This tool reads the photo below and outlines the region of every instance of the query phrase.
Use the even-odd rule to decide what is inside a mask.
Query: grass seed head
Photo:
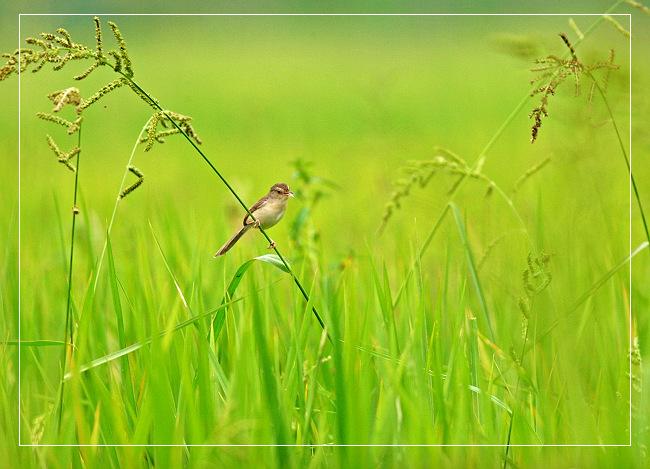
[[[77,112],[80,113],[109,93],[122,86],[125,84],[126,80],[125,78],[117,78],[107,84],[101,88],[87,99],[82,99],[80,104],[77,107]]]
[[[48,97],[55,105],[52,112],[58,112],[67,104],[75,105],[79,105],[81,101],[80,90],[74,87],[70,87],[63,90],[56,91],[48,95]]]
[[[30,67],[34,73],[41,70],[45,64],[51,63],[54,71],[62,70],[69,61],[93,61],[83,73],[76,75],[73,79],[80,80],[85,78],[101,65],[108,65],[129,77],[133,76],[132,64],[128,54],[125,41],[119,29],[115,23],[109,22],[119,49],[106,52],[115,59],[115,65],[109,64],[105,51],[100,20],[97,16],[93,20],[95,28],[95,43],[94,48],[74,41],[68,31],[63,28],[57,29],[55,33],[41,32],[38,37],[27,37],[26,42],[31,48],[18,49],[11,54],[2,54],[7,61],[0,69],[0,81],[15,73],[26,71]]]
[[[635,8],[648,15],[650,15],[650,8],[640,3],[633,0],[625,0],[625,3]]]
[[[568,77],[573,77],[574,82],[575,96],[580,96],[581,77],[584,75],[593,80],[592,72],[599,69],[605,69],[608,75],[610,70],[618,68],[613,62],[613,52],[610,52],[610,61],[585,64],[578,59],[574,46],[565,33],[559,33],[560,37],[569,51],[570,58],[563,58],[553,55],[535,61],[536,67],[530,70],[538,75],[530,83],[537,85],[531,93],[531,97],[540,96],[539,104],[529,113],[529,118],[534,120],[531,130],[531,144],[536,141],[541,127],[543,118],[548,117],[548,99],[555,94],[557,89]]]
[[[64,46],[72,48],[72,44],[73,44],[71,37],[69,33],[66,29],[62,28],[58,28],[56,31],[61,37],[54,36],[54,39]]]
[[[99,63],[100,62],[96,61],[92,63],[91,64],[85,71],[80,74],[73,77],[74,80],[81,80],[85,78],[93,71],[99,66]]]
[[[128,166],[128,171],[135,175],[139,179],[135,180],[137,181],[120,192],[119,198],[121,199],[125,197],[131,193],[139,187],[144,181],[144,175],[139,169],[132,165]]]
[[[80,125],[82,120],[82,116],[80,116],[76,119],[74,121],[70,121],[55,115],[41,112],[35,114],[41,119],[55,123],[67,128],[67,133],[72,134],[76,132],[80,129]]]
[[[153,114],[146,127],[146,137],[141,138],[140,143],[146,143],[145,151],[149,151],[155,143],[164,143],[164,138],[168,136],[182,132],[186,134],[198,144],[202,144],[202,141],[196,132],[191,123],[192,118],[169,110],[163,110]],[[164,130],[158,130],[158,125],[162,126]],[[172,120],[176,123],[178,127],[172,125]]]
[[[614,27],[617,31],[621,33],[625,38],[630,39],[631,35],[631,34],[624,26],[613,17],[610,15],[603,15],[603,18]]]
[[[50,147],[57,157],[59,163],[61,163],[71,171],[75,173],[76,169],[69,161],[80,152],[80,147],[75,147],[68,152],[63,152],[58,146],[51,136],[46,135],[46,139],[49,147]]]
[[[534,255],[533,253],[529,253],[527,257],[527,266],[522,275],[523,282],[525,291],[528,297],[531,298],[540,293],[547,288],[551,281],[552,277],[548,264],[550,260],[550,256],[542,251],[539,255]]]
[[[134,74],[132,69],[132,65],[127,49],[126,44],[122,35],[117,25],[114,22],[110,21],[108,23],[114,35],[119,47],[120,53],[121,62],[124,68],[124,72],[128,77],[132,77]]]
[[[457,186],[466,177],[480,180],[487,184],[486,196],[490,195],[495,183],[481,172],[483,160],[479,160],[476,166],[472,167],[463,159],[451,151],[438,146],[434,151],[438,154],[431,159],[410,161],[406,166],[401,171],[407,175],[398,179],[393,183],[394,189],[385,207],[379,230],[380,234],[396,210],[400,209],[402,200],[408,196],[415,187],[425,188],[436,173],[440,172],[457,177],[449,192],[453,192]]]
[[[93,20],[95,27],[96,52],[99,59],[103,55],[102,51],[103,47],[102,40],[102,36],[101,23],[99,17],[95,16]]]

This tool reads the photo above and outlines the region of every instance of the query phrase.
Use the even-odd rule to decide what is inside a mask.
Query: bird
[[[244,217],[242,228],[236,233],[215,253],[214,257],[218,257],[223,255],[232,248],[249,229],[261,227],[263,229],[267,229],[278,223],[284,215],[287,205],[288,199],[295,196],[294,194],[285,183],[277,183],[272,186],[267,194],[261,198],[249,209],[249,214]],[[272,240],[269,249],[275,248],[275,243]],[[255,219],[251,218],[250,213]]]

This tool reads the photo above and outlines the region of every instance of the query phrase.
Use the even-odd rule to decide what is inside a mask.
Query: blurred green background
[[[341,188],[324,200],[316,222],[330,253],[347,254],[350,239],[364,239],[376,229],[399,168],[409,160],[431,158],[435,144],[448,148],[472,162],[501,123],[529,89],[530,65],[499,52],[501,42],[521,36],[534,43],[542,56],[562,48],[555,32],[567,29],[566,18],[438,17],[333,17],[207,17],[123,18],[119,21],[129,40],[131,53],[136,59],[136,71],[142,85],[172,110],[191,115],[205,143],[203,148],[250,204],[277,180],[291,182],[292,160],[311,160],[317,175],[337,181]],[[617,151],[617,142],[599,126],[604,115],[588,116],[594,105],[585,105],[586,96],[571,100],[571,84],[566,84],[564,91],[550,106],[555,115],[544,124],[540,141],[531,147],[528,137],[530,122],[523,111],[494,149],[485,167],[486,174],[500,174],[499,184],[507,188],[529,168],[549,156],[566,184],[574,186],[575,171],[590,172],[596,193],[612,186],[607,175],[625,177],[625,168],[613,157],[605,163],[562,146],[561,131],[578,118],[591,124],[570,131],[575,143],[597,140],[604,154]],[[209,229],[213,245],[224,235],[214,230],[225,207],[237,207],[225,189],[178,138],[135,160],[148,178],[138,197],[128,201],[134,212],[143,213],[137,204],[167,203],[170,186],[186,216]],[[85,176],[108,187],[118,186],[123,170],[123,162],[150,111],[125,90],[119,90],[88,111],[86,118],[84,151],[93,156],[84,161]],[[34,114],[48,108],[47,92],[68,86],[69,75],[82,70],[84,65],[71,64],[69,73],[30,75],[23,92],[23,128],[24,180],[35,186],[69,185],[69,173],[54,170],[43,135],[58,132],[48,123],[32,119]],[[92,41],[87,18],[26,18],[23,27],[26,31],[53,30],[59,23]],[[416,192],[404,211],[404,221],[423,220],[446,199],[430,192]],[[597,41],[615,49],[622,71],[611,78],[619,83],[626,84],[627,52],[624,38],[611,28],[600,28]],[[100,220],[105,220],[113,204],[113,196],[85,191]],[[78,85],[86,96],[113,78],[103,69]],[[51,190],[25,193],[25,200],[48,212],[52,194]],[[623,130],[626,134],[627,95],[613,98]],[[622,183],[620,192],[609,200],[625,208],[627,187]],[[594,59],[605,60],[607,48],[599,56],[595,48],[588,52]],[[583,165],[568,172],[562,165]],[[340,227],[345,226],[347,237],[340,237]],[[534,22],[535,35],[526,36]],[[154,44],[157,52],[155,59],[149,50]],[[588,210],[588,202],[575,205]]]
[[[269,233],[309,285],[314,281],[314,299],[330,321],[340,321],[346,343],[388,352],[390,340],[381,325],[373,268],[384,269],[394,295],[436,218],[446,205],[453,178],[438,173],[424,189],[415,188],[379,237],[377,230],[394,186],[408,161],[432,159],[436,145],[445,147],[472,163],[529,90],[534,58],[566,52],[557,34],[563,31],[576,39],[566,16],[398,17],[106,16],[119,24],[133,60],[136,80],[167,108],[190,116],[204,143],[201,147],[249,205],[277,181],[286,182],[303,197],[291,201],[286,220]],[[521,315],[517,306],[531,243],[551,256],[552,283],[536,305],[540,331],[561,320],[555,334],[526,365],[537,399],[517,404],[531,415],[514,426],[515,443],[571,444],[627,444],[630,437],[628,421],[629,301],[635,305],[633,331],[644,357],[648,332],[648,250],[634,258],[634,287],[630,290],[625,266],[572,317],[562,314],[625,256],[645,239],[633,200],[633,231],[629,232],[630,198],[627,172],[604,105],[596,95],[590,102],[587,81],[576,98],[570,78],[552,98],[536,144],[530,145],[530,112],[539,98],[531,98],[487,153],[483,172],[509,194],[526,230],[498,193],[485,197],[485,185],[470,179],[457,198],[476,260],[486,258],[480,274],[500,340],[496,345],[506,355],[521,346]],[[196,293],[198,305],[218,305],[228,280],[242,262],[266,251],[262,237],[250,235],[221,261],[210,257],[241,221],[241,208],[185,141],[176,135],[146,154],[139,148],[134,164],[145,173],[145,183],[122,201],[111,236],[118,274],[135,303],[127,327],[131,344],[185,318],[148,226],[160,237],[181,284]],[[21,91],[21,220],[22,338],[62,340],[72,174],[57,164],[43,136],[52,134],[62,147],[72,147],[77,139],[34,115],[51,107],[46,94],[71,86],[71,76],[85,69],[85,64],[71,64],[59,72],[24,73]],[[108,95],[84,113],[75,294],[80,308],[101,249],[128,155],[151,111],[125,87]],[[451,289],[449,311],[479,315],[456,225],[449,216],[419,266],[420,284],[407,291],[406,304],[394,311],[400,343],[414,344],[403,361],[433,352],[441,367],[469,360],[470,348],[446,348],[458,334],[457,323],[436,312]],[[331,373],[348,371],[350,395],[358,391],[359,409],[350,404],[348,421],[355,443],[504,443],[509,427],[496,412],[485,427],[472,425],[471,412],[460,411],[441,435],[413,413],[401,432],[383,410],[368,418],[362,406],[376,399],[381,410],[387,381],[407,403],[409,382],[402,382],[397,368],[361,358],[346,348]],[[17,79],[0,83],[2,143],[4,245],[3,338],[16,339],[16,229]],[[634,170],[646,207],[650,169],[644,162],[649,147],[648,48],[650,19],[623,5],[616,12],[633,12],[632,123]],[[605,21],[577,49],[584,62],[604,61],[612,48],[620,69],[611,74],[607,97],[627,147],[629,131],[629,40]],[[47,414],[58,381],[59,351],[23,351],[23,443],[34,437],[35,419]],[[264,322],[279,377],[286,335],[303,315],[294,287],[278,273],[260,273],[241,289],[273,288],[258,300],[283,318]],[[269,387],[253,379],[260,342],[244,338],[256,326],[234,321],[221,351],[225,373],[248,394],[264,396]],[[14,450],[16,349],[7,346],[2,351],[9,368],[2,396],[5,413],[3,444],[8,457],[31,465],[37,460],[66,467],[79,457],[67,449],[57,464],[55,450]],[[85,323],[91,332],[78,345],[82,363],[119,348],[115,336],[108,279],[102,279],[96,307],[107,317]],[[453,464],[477,464],[484,457],[479,449],[430,450],[398,456],[367,452],[376,465],[421,464],[431,456]],[[91,17],[28,17],[21,18],[22,37],[64,26],[78,40],[93,43]],[[517,450],[510,464],[538,466],[546,461],[596,461],[597,453],[581,449]],[[225,428],[267,415],[258,401],[241,396],[214,413]],[[202,437],[179,436],[179,421],[168,434],[174,441],[252,443],[273,441],[270,429],[215,438],[196,429],[208,424],[187,424]],[[428,5],[423,2],[400,6],[411,11],[514,11],[502,3]],[[635,441],[647,444],[647,390],[635,382]],[[306,453],[289,460],[298,465],[344,464],[363,460],[364,452],[340,457],[319,449],[312,460]],[[342,443],[339,421],[325,416],[314,424],[317,443]],[[94,456],[90,461],[134,461],[144,466],[185,456],[171,454]],[[323,377],[316,400],[333,414],[340,406],[341,390]],[[607,449],[607,461],[635,465],[645,462],[645,448]],[[485,385],[509,405],[516,369],[500,384],[488,377],[490,365],[483,362]],[[318,345],[318,330],[311,330],[285,353],[313,359]],[[126,436],[105,423],[99,442],[139,442],[143,431],[135,422]],[[174,354],[152,348],[147,360],[167,358],[172,369],[194,343],[188,332]],[[114,77],[108,70],[99,70],[76,85],[86,97]],[[16,47],[15,11],[1,16],[3,51]],[[90,423],[97,401],[107,405],[95,381],[87,381],[83,402]],[[296,175],[295,161],[310,162],[309,172],[337,185],[310,187]],[[305,230],[297,236],[290,229],[318,187],[325,193],[310,211]],[[71,411],[63,441],[46,426],[45,440],[73,442],[83,419]],[[263,6],[267,11],[325,11],[323,6],[297,4]],[[225,456],[224,462],[259,460],[267,449]],[[600,12],[612,4],[586,1],[570,12]],[[471,396],[460,392],[447,400],[450,407],[471,408]],[[218,452],[205,452],[183,463],[203,468]],[[549,157],[551,162],[512,191],[524,173]],[[418,409],[431,395],[416,386],[410,405]],[[145,359],[132,365],[147,377],[152,365]],[[465,371],[452,381],[465,390],[468,378]],[[584,30],[597,18],[574,16]],[[483,453],[501,465],[502,449]],[[564,4],[546,4],[545,11],[566,12]],[[376,433],[359,421],[366,418],[379,422]],[[381,4],[368,3],[358,10],[384,11]],[[300,386],[289,377],[282,390]],[[342,265],[352,265],[353,274],[340,273]],[[352,299],[340,300],[338,284]],[[326,8],[343,9],[348,5],[331,2]],[[284,463],[280,452],[270,466]],[[490,348],[481,342],[481,360]],[[94,379],[111,381],[109,372]],[[246,11],[234,3],[223,8]],[[267,311],[255,301],[253,311]],[[288,391],[286,410],[294,404]],[[44,11],[61,9],[53,2]],[[481,317],[478,330],[487,334]]]

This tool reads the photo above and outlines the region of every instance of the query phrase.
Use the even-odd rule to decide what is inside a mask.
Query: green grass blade
[[[283,407],[281,403],[279,384],[277,377],[279,370],[275,369],[266,338],[267,331],[264,327],[265,322],[260,313],[265,310],[264,306],[254,297],[252,328],[257,346],[257,351],[261,367],[260,371],[263,388],[262,392],[265,398],[268,409],[271,419],[277,447],[278,466],[290,466],[288,459],[289,456],[286,447],[282,446],[290,443],[288,431],[282,411]]]
[[[223,305],[227,303],[234,295],[236,290],[245,274],[253,264],[257,261],[271,265],[290,275],[290,272],[282,261],[274,254],[267,254],[265,255],[259,256],[244,262],[236,271],[229,284],[221,303]],[[225,322],[226,310],[224,307],[213,319],[211,328],[213,337],[215,342],[218,337]]]
[[[584,303],[617,272],[627,264],[633,258],[650,245],[646,240],[630,253],[626,258],[622,260],[604,274],[567,309],[562,317],[555,320],[549,328],[538,336],[537,343],[547,336],[559,325],[561,321],[565,319],[574,312]]]
[[[0,342],[5,345],[12,345],[24,347],[37,347],[60,346],[67,344],[62,341],[56,340],[38,339],[33,340],[20,340],[22,341],[12,340],[4,341]],[[67,345],[72,346],[73,344],[68,343]]]
[[[491,341],[495,343],[495,336],[486,300],[480,281],[474,258],[474,256],[468,241],[465,226],[458,208],[456,204],[452,202],[450,204],[458,229],[459,233],[466,255],[468,267],[472,281],[478,297],[481,309],[487,323]]]
[[[172,270],[169,264],[168,260],[156,235],[150,220],[149,221],[149,227],[157,247],[162,258],[166,269],[172,279],[172,280],[183,305],[185,309],[187,309],[191,313],[191,309],[176,276]]]
[[[383,270],[383,274],[382,278],[373,264],[372,271],[377,299],[379,303],[383,318],[387,336],[390,344],[390,353],[394,356],[399,356],[400,352],[395,321],[393,304],[387,270],[385,264]]]
[[[124,320],[122,307],[120,297],[120,293],[119,282],[116,271],[115,264],[110,237],[110,233],[106,232],[106,236],[108,263],[109,269],[108,274],[114,309],[117,324],[118,340],[120,348],[127,348],[127,343],[124,325]],[[136,409],[136,399],[134,393],[134,388],[129,360],[126,360],[121,370],[122,380],[131,409]]]
[[[115,314],[117,323],[118,339],[120,346],[124,347],[126,344],[123,313],[119,293],[118,283],[112,247],[109,234],[107,232],[107,252],[109,264],[109,279]]]
[[[467,347],[468,366],[471,384],[469,389],[472,389],[472,387],[479,388],[480,384],[479,379],[479,363],[478,340],[478,330],[476,317],[475,317],[468,311],[466,315],[465,328],[466,333],[465,336]],[[473,402],[474,406],[474,410],[479,426],[481,423],[481,402],[478,393],[474,393],[474,398]]]

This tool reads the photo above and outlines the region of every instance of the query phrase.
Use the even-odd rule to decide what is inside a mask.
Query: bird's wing
[[[249,208],[249,212],[253,213],[265,204],[267,200],[267,196],[264,196],[256,202],[253,206]],[[248,225],[253,223],[253,222],[249,214],[246,214],[243,220],[243,225]]]

